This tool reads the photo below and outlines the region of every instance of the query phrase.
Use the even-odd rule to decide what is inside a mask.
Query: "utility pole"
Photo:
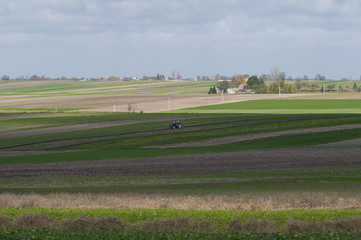
[[[281,96],[281,89],[279,85],[279,99]]]
[[[224,102],[223,89],[222,91],[222,104]]]
[[[113,110],[113,112],[116,112],[116,108],[114,103]]]

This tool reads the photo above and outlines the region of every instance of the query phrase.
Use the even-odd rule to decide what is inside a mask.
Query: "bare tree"
[[[300,79],[296,79],[296,83],[295,84],[297,91],[300,91],[302,87],[302,80]]]
[[[315,80],[319,80],[324,81],[326,80],[326,76],[324,76],[320,74],[316,74],[315,79]]]
[[[10,77],[8,75],[4,75],[2,78],[2,80],[10,80]]]
[[[202,76],[201,79],[203,81],[210,81],[210,77],[208,76]]]
[[[271,80],[276,83],[277,83],[278,86],[282,88],[284,84],[284,76],[285,74],[281,72],[279,68],[277,67],[273,67],[271,70],[269,75]]]
[[[269,76],[270,80],[272,80],[278,82],[282,80],[285,80],[285,73],[281,71],[278,67],[275,67],[271,69]]]
[[[40,78],[40,77],[36,75],[32,75],[30,78],[30,80],[39,80]]]

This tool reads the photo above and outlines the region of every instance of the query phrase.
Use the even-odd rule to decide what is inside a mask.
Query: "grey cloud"
[[[0,47],[10,56],[17,48],[26,49],[30,56],[32,52],[42,52],[46,56],[44,49],[60,56],[76,54],[91,56],[93,51],[101,59],[109,58],[115,60],[119,56],[130,59],[141,57],[148,60],[157,55],[167,58],[177,56],[172,64],[159,60],[159,65],[155,60],[152,66],[146,62],[139,62],[144,68],[144,74],[152,68],[170,69],[176,67],[171,64],[182,66],[183,70],[196,68],[189,63],[198,63],[201,72],[213,71],[214,67],[207,70],[207,66],[214,66],[214,62],[207,60],[217,56],[227,59],[232,63],[219,65],[219,71],[234,73],[237,61],[245,69],[263,70],[285,62],[284,58],[289,58],[291,53],[302,56],[306,59],[316,53],[327,56],[331,50],[338,48],[338,53],[345,55],[351,48],[355,52],[360,52],[359,45],[361,34],[359,30],[361,3],[357,0],[259,0],[255,1],[239,0],[154,0],[150,1],[140,0],[22,0],[15,1],[4,0],[0,12]],[[135,67],[124,61],[120,65],[131,72],[136,72]],[[235,56],[253,55],[247,60],[241,59]],[[197,74],[191,70],[188,74]],[[292,71],[292,66],[285,64]],[[257,68],[256,64],[263,65]]]

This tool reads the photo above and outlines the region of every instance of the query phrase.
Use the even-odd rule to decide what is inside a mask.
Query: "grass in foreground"
[[[355,240],[360,238],[361,234],[340,233],[322,234],[318,233],[310,234],[287,234],[283,233],[261,234],[256,234],[248,233],[250,234],[227,233],[197,233],[184,231],[180,232],[150,231],[139,231],[135,230],[125,231],[120,231],[94,230],[90,231],[68,230],[51,230],[47,229],[23,230],[15,230],[7,229],[5,230],[0,230],[0,237],[5,240],[12,239],[52,239],[56,240],[67,239],[77,239],[81,240],[96,239],[136,239],[151,240],[155,239],[170,240],[195,239],[200,240],[214,240],[218,239],[239,240],[263,240],[272,239],[285,240],[289,239],[298,240],[319,239],[330,240],[336,240],[340,239],[347,240]]]

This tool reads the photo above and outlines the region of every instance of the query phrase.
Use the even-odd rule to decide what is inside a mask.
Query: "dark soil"
[[[361,165],[361,148],[354,146],[352,147],[307,147],[288,149],[257,150],[227,153],[220,153],[188,155],[178,155],[162,157],[92,161],[74,162],[66,162],[43,164],[24,164],[2,165],[0,169],[0,177],[53,176],[93,176],[116,175],[141,174],[177,173],[188,172],[207,172],[230,171],[265,170],[271,170],[301,168],[341,166]]]

